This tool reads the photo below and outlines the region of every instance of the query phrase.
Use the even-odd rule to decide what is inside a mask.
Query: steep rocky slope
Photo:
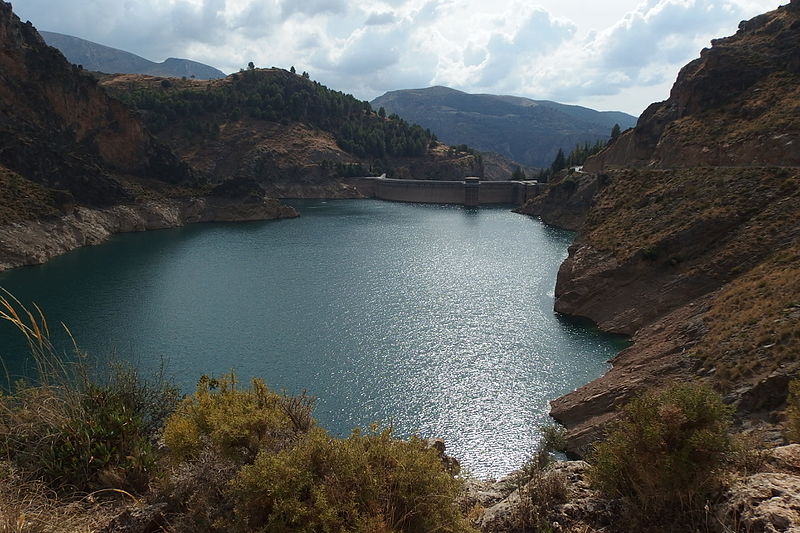
[[[223,176],[244,177],[257,180],[274,193],[281,196],[338,195],[355,194],[340,184],[348,176],[386,173],[391,177],[426,179],[458,179],[483,174],[481,159],[471,150],[454,150],[435,141],[430,131],[398,119],[379,116],[369,105],[341,92],[331,90],[298,74],[275,68],[246,70],[221,80],[168,80],[156,77],[127,75],[105,77],[100,84],[138,110],[154,131],[205,179],[213,182]]]
[[[10,3],[0,2],[0,268],[36,263],[75,247],[100,241],[111,232],[169,226],[200,220],[226,220],[281,217],[295,214],[273,202],[267,202],[255,184],[244,185],[251,193],[219,194],[229,190],[197,186],[195,173],[164,144],[158,141],[130,108],[107,94],[94,78],[66,61],[59,51],[46,45],[32,25],[23,23],[13,14]],[[108,215],[109,210],[115,210],[101,232],[95,231],[94,219]],[[150,217],[153,212],[172,213],[163,217]]]
[[[384,107],[387,113],[396,113],[402,117],[432,130],[447,144],[466,144],[485,152],[493,152],[532,167],[549,167],[560,148],[567,153],[580,143],[607,139],[615,122],[625,129],[634,126],[635,117],[622,112],[600,112],[584,107],[560,104],[552,101],[539,101],[518,97],[483,94],[469,94],[446,87],[438,87],[392,91],[371,101],[374,108]]]
[[[157,63],[131,53],[68,35],[52,32],[39,31],[49,45],[59,49],[70,62],[77,65],[81,65],[88,70],[107,73],[122,73],[145,74],[170,77],[191,77],[199,79],[214,79],[226,76],[223,72],[213,67],[198,62],[185,59],[169,58],[161,63]]]
[[[0,163],[24,177],[47,187],[68,191],[77,201],[95,205],[108,205],[132,199],[131,195],[119,181],[123,175],[145,176],[172,183],[186,182],[190,177],[190,171],[167,148],[155,141],[125,105],[111,98],[97,85],[96,81],[65,61],[60,53],[46,44],[30,24],[22,24],[12,12],[10,5],[3,2],[0,6],[0,119]]]
[[[796,103],[800,88],[800,0],[742,24],[736,36],[714,41],[713,47],[682,70],[668,101],[650,106],[635,127],[584,166],[592,173],[564,176],[522,211],[580,231],[558,275],[555,308],[560,312],[589,318],[606,330],[632,335],[633,345],[613,359],[613,367],[605,376],[552,403],[552,414],[569,428],[570,450],[580,453],[599,435],[616,406],[643,388],[662,385],[672,380],[701,380],[711,383],[735,406],[741,424],[765,426],[771,439],[780,440],[781,410],[786,398],[788,381],[800,370],[800,174],[800,116]]]
[[[707,166],[735,166],[800,165],[800,55],[798,49],[800,34],[796,3],[792,3],[784,8],[743,22],[735,36],[713,40],[711,49],[704,49],[699,58],[685,66],[680,73],[668,100],[650,105],[639,119],[636,128],[620,136],[613,147],[587,163],[584,170],[593,172],[612,167],[648,167],[665,168]]]

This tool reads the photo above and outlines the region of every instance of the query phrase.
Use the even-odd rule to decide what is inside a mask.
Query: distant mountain
[[[637,118],[622,112],[599,112],[588,108],[547,101],[537,101],[520,97],[479,94],[470,94],[442,86],[421,89],[391,91],[371,102],[374,109],[384,107],[387,113],[395,113],[409,121],[430,129],[446,144],[466,144],[481,151],[494,152],[526,165],[537,167],[549,167],[560,148],[568,152],[578,143],[591,142],[608,138],[612,127],[618,123],[623,130],[635,125]]]
[[[101,72],[112,73],[144,74],[167,77],[194,77],[198,79],[216,79],[226,77],[223,72],[213,67],[194,61],[183,59],[170,58],[161,63],[156,63],[131,53],[120,50],[68,35],[51,32],[39,32],[48,44],[60,50],[69,61],[75,64],[82,65],[84,69]]]

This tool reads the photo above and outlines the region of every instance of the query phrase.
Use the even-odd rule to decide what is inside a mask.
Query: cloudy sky
[[[603,110],[621,110],[637,115],[651,102],[665,99],[680,67],[697,56],[712,38],[733,34],[740,21],[777,7],[788,0],[536,0],[85,0],[65,2],[49,0],[15,0],[14,9],[23,20],[30,20],[39,29],[69,34],[129,51],[158,62],[168,57],[184,57],[210,64],[228,73],[238,70],[252,60],[257,66],[295,67],[330,87],[349,92],[362,99],[371,99],[389,90],[444,85],[470,92],[502,93],[579,104]]]

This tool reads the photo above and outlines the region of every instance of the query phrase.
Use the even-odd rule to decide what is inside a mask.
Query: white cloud
[[[41,29],[67,33],[136,53],[157,61],[170,57],[188,57],[232,72],[252,61],[261,66],[295,66],[330,86],[367,100],[388,90],[442,84],[469,91],[498,92],[639,112],[651,101],[665,98],[679,68],[697,55],[711,38],[732,34],[740,20],[777,7],[776,0],[607,0],[601,4],[575,0],[539,0],[535,5],[526,0],[216,0],[76,0],[70,3],[47,0],[21,0],[14,10]]]
[[[379,12],[371,13],[366,20],[364,24],[368,26],[371,25],[383,25],[390,24],[396,21],[395,15],[390,10],[385,12]]]

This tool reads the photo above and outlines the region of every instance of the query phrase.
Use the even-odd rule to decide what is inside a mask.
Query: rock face
[[[77,207],[72,213],[60,217],[25,221],[0,227],[0,270],[23,266],[43,263],[51,258],[82,246],[99,244],[115,233],[162,229],[200,222],[224,222],[289,218],[299,216],[293,208],[262,197],[247,199],[212,196],[177,199],[168,199],[102,208]]]
[[[775,448],[767,459],[766,471],[757,473],[736,481],[728,487],[722,503],[717,506],[716,513],[720,522],[727,525],[733,530],[757,533],[800,532],[800,444]]]
[[[583,461],[554,462],[544,470],[544,476],[530,482],[522,472],[515,472],[497,481],[467,479],[461,505],[469,510],[475,526],[485,533],[513,533],[531,530],[522,527],[523,519],[531,495],[542,494],[534,485],[550,477],[557,477],[564,488],[561,501],[548,507],[543,520],[552,531],[569,532],[606,531],[612,533],[645,530],[635,526],[641,517],[625,514],[622,500],[605,498],[591,487],[588,479],[589,465]],[[774,448],[768,455],[761,471],[738,478],[730,478],[708,511],[710,517],[719,531],[743,531],[755,533],[800,532],[800,444]]]
[[[571,173],[547,188],[544,194],[538,196],[528,203],[516,210],[516,212],[540,217],[545,223],[558,226],[568,230],[577,231],[583,226],[595,196],[607,180],[607,176],[591,176],[581,173]]]
[[[800,369],[800,332],[796,326],[800,317],[800,197],[800,117],[796,105],[800,89],[800,2],[795,2],[742,24],[736,36],[716,41],[700,58],[683,69],[668,101],[650,107],[636,126],[583,168],[595,173],[571,175],[551,184],[548,191],[522,208],[522,212],[543,217],[545,221],[580,230],[559,272],[555,293],[555,311],[591,319],[604,330],[631,335],[634,344],[614,359],[607,375],[551,403],[553,416],[567,426],[570,452],[584,454],[619,405],[644,388],[657,387],[676,380],[708,381],[736,407],[738,420],[749,425],[778,423],[790,380]]]
[[[558,461],[547,467],[540,478],[531,481],[520,471],[511,473],[497,481],[467,479],[461,504],[469,512],[474,524],[483,533],[515,533],[521,531],[539,530],[523,518],[536,499],[542,496],[543,487],[554,481],[559,487],[560,496],[542,511],[541,521],[554,531],[569,532],[580,532],[600,530],[619,531],[612,526],[617,520],[620,510],[620,502],[606,499],[590,487],[587,478],[588,464],[583,461]]]
[[[700,57],[681,70],[668,100],[650,105],[639,118],[636,128],[621,135],[610,149],[587,161],[584,168],[587,172],[597,172],[610,167],[644,167],[665,168],[711,166],[767,166],[779,163],[788,166],[800,166],[800,86],[797,81],[800,74],[800,57],[797,44],[800,40],[799,3],[793,0],[790,4],[740,24],[739,31],[733,36],[712,41],[712,48],[702,50]]]
[[[0,164],[35,182],[53,189],[65,190],[80,203],[98,206],[110,205],[131,200],[133,195],[120,183],[120,175],[144,176],[175,183],[187,180],[191,175],[187,166],[183,164],[164,146],[157,142],[125,105],[111,98],[97,85],[96,80],[68,63],[56,49],[49,47],[30,24],[24,24],[12,13],[10,4],[0,2],[0,85]]]

